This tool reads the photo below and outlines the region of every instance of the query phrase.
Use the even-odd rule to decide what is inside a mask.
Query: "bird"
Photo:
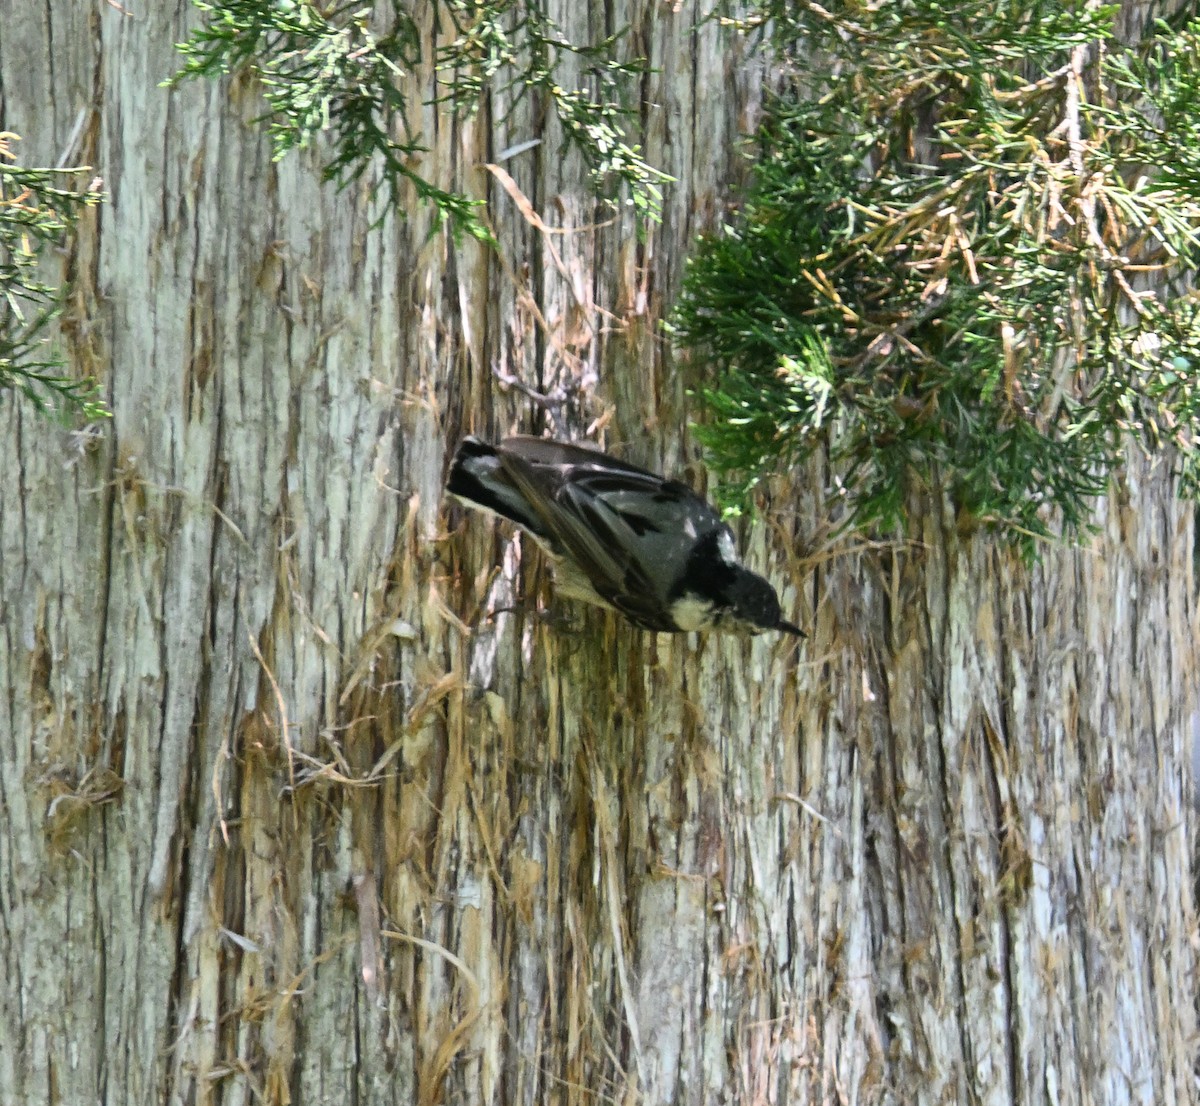
[[[660,476],[591,447],[531,436],[509,436],[495,446],[470,435],[459,444],[447,478],[446,492],[468,505],[509,519],[532,536],[554,561],[557,593],[617,611],[638,627],[657,632],[728,631],[752,634],[775,630],[806,637],[800,628],[783,618],[776,590],[767,579],[744,567],[737,553],[734,535],[715,508],[685,484]]]

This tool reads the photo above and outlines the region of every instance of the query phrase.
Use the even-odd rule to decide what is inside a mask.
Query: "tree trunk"
[[[85,162],[102,174],[111,199],[84,224],[64,259],[75,289],[62,332],[72,360],[103,378],[115,418],[95,442],[65,432],[7,397],[0,408],[11,457],[0,476],[0,1103],[214,1103],[1136,1103],[1195,1102],[1195,932],[1187,723],[1197,692],[1192,508],[1175,502],[1166,469],[1138,461],[1099,512],[1096,538],[1025,569],[983,535],[962,533],[932,490],[906,543],[829,542],[822,470],[783,476],[742,543],[811,634],[805,642],[655,637],[595,611],[551,603],[545,564],[507,528],[441,503],[446,456],[462,433],[588,429],[629,459],[700,479],[685,382],[658,332],[694,234],[715,224],[761,94],[762,65],[749,45],[687,4],[553,4],[567,38],[591,41],[628,25],[624,49],[647,56],[642,135],[649,160],[674,174],[662,224],[639,239],[627,212],[611,222],[589,197],[584,168],[526,103],[456,124],[423,106],[429,73],[416,75],[414,98],[437,182],[488,199],[500,251],[432,232],[428,209],[379,218],[365,185],[340,193],[320,183],[317,153],[271,162],[259,91],[244,80],[161,89],[196,13],[187,5],[0,1],[0,124],[22,134],[25,163]],[[532,136],[542,145],[481,168]],[[508,377],[552,398],[535,405]]]

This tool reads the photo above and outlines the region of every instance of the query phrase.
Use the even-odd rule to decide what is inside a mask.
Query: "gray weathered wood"
[[[552,14],[580,38],[631,26],[626,48],[647,53],[645,148],[679,183],[666,192],[665,222],[639,243],[629,213],[606,223],[554,129],[536,130],[528,106],[454,123],[424,107],[427,172],[488,200],[503,257],[435,233],[423,208],[377,227],[364,190],[321,186],[311,152],[273,164],[247,81],[160,89],[194,14],[189,5],[0,1],[0,124],[22,134],[28,163],[54,162],[82,114],[78,160],[95,166],[112,194],[69,249],[77,287],[65,330],[70,356],[101,374],[116,415],[91,449],[6,398],[0,411],[9,460],[0,473],[0,1103],[133,1103],[1139,1103],[1196,1102],[1195,934],[1188,731],[1196,690],[1193,509],[1173,501],[1166,467],[1139,460],[1100,512],[1097,538],[1026,570],[980,535],[963,535],[932,493],[905,545],[829,543],[819,468],[782,478],[744,544],[812,634],[805,643],[656,637],[575,607],[566,626],[532,614],[550,596],[540,558],[508,530],[440,502],[446,454],[461,433],[536,429],[543,416],[494,372],[571,399],[548,419],[562,433],[587,429],[634,460],[700,477],[685,383],[658,332],[694,235],[718,219],[766,77],[760,57],[692,5],[556,3]],[[487,160],[535,136],[543,141],[488,171]]]

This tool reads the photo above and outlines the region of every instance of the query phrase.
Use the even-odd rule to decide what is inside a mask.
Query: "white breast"
[[[683,631],[698,631],[711,628],[713,621],[713,605],[711,601],[695,595],[688,594],[675,601],[671,607],[671,616],[676,625]]]

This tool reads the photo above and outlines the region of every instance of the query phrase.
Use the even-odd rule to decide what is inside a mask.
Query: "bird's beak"
[[[781,618],[774,629],[787,632],[793,635],[806,639],[808,635],[796,625]]]

